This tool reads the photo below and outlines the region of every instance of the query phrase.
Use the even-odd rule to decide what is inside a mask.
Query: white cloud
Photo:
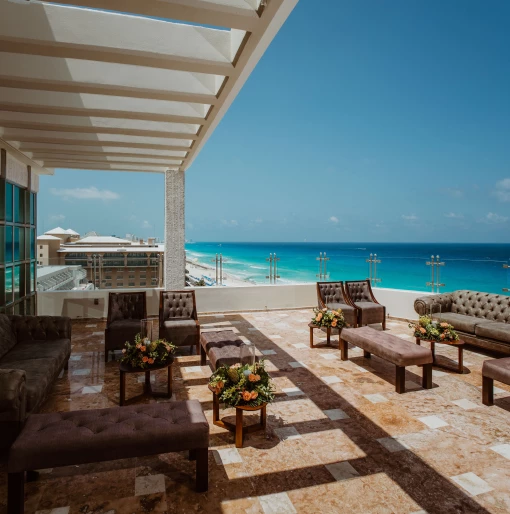
[[[493,193],[499,201],[504,202],[510,202],[510,178],[506,178],[496,183],[496,189]]]
[[[337,217],[333,216],[332,215],[329,219],[329,221],[333,222],[334,223],[338,223],[339,221],[339,219]]]
[[[88,188],[83,188],[61,189],[51,188],[50,192],[52,195],[61,197],[66,200],[75,199],[83,199],[90,200],[88,199],[111,200],[116,200],[120,198],[119,194],[109,190],[100,190],[93,186]]]
[[[61,222],[65,220],[66,218],[66,216],[62,214],[57,214],[55,215],[50,215],[49,220],[53,222]]]
[[[149,221],[145,220],[144,220],[142,224],[142,228],[152,228],[152,226]]]
[[[450,213],[445,214],[446,219],[447,218],[454,219],[463,219],[464,217],[464,215],[460,213],[448,212]]]
[[[505,223],[507,222],[509,218],[508,217],[497,214],[498,213],[489,212],[485,217],[480,220],[481,221],[486,223],[497,224]]]
[[[403,217],[401,218],[407,221],[417,221],[418,219],[418,217],[414,214],[410,214],[408,215],[404,215],[400,216]]]

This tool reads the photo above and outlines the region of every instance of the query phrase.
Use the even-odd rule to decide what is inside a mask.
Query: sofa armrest
[[[38,340],[37,341],[64,339],[71,339],[71,321],[69,317],[53,316],[21,316],[15,315],[10,317],[12,324],[12,328],[18,343],[26,341]]]
[[[432,309],[432,313],[447,312],[451,312],[452,302],[451,293],[443,293],[445,294],[430,295],[417,298],[414,303],[414,308],[417,314],[421,316],[430,314]]]
[[[25,371],[13,369],[0,369],[0,422],[23,422],[25,418],[26,396],[26,376]]]

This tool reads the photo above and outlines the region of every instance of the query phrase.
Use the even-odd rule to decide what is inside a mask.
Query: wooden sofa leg
[[[433,365],[431,364],[427,364],[423,365],[423,370],[422,387],[425,389],[431,389],[432,387],[432,375]]]
[[[208,489],[208,448],[200,448],[195,450],[196,458],[196,488],[197,492],[206,492]]]
[[[341,359],[343,361],[347,361],[348,359],[348,344],[346,340],[340,339],[340,343]]]
[[[494,380],[488,377],[484,376],[483,375],[482,392],[482,401],[484,405],[488,406],[492,406],[494,403]]]
[[[396,386],[396,393],[401,394],[405,393],[405,367],[401,366],[396,366],[396,380],[395,378]]]
[[[191,461],[195,461],[197,458],[196,450],[194,449],[190,449],[189,452],[188,459]]]
[[[20,473],[8,473],[8,514],[24,514],[24,480],[25,476],[24,471]]]
[[[371,353],[367,351],[364,350],[363,352],[364,354],[364,358],[368,358],[367,359],[371,358]]]

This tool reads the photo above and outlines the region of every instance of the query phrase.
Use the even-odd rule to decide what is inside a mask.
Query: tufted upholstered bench
[[[492,406],[494,402],[494,379],[505,384],[510,385],[510,358],[503,358],[501,359],[492,359],[484,361],[482,369],[482,376],[483,380],[482,387],[482,402],[488,406]]]
[[[421,297],[416,299],[414,305],[415,311],[420,315],[428,315],[432,312],[433,316],[441,319],[453,325],[460,335],[462,340],[469,344],[503,353],[510,354],[510,296],[465,290],[459,290],[451,293],[446,293]]]
[[[171,452],[190,451],[190,458],[196,458],[196,489],[200,492],[208,490],[208,460],[209,426],[198,400],[137,405],[126,407],[67,412],[36,414],[29,417],[22,432],[11,448],[8,463],[8,514],[20,514],[24,513],[24,471],[146,456]]]
[[[232,365],[240,362],[240,347],[245,343],[231,330],[202,333],[200,338],[201,344],[201,365],[205,366],[208,355],[213,371],[223,365]]]
[[[372,353],[396,366],[396,392],[400,394],[405,392],[405,367],[414,365],[423,366],[423,374],[422,385],[424,389],[432,389],[432,372],[433,358],[431,350],[422,347],[409,342],[390,334],[376,330],[370,327],[362,327],[354,329],[343,329],[341,335],[340,349],[342,361],[348,360],[348,343],[363,349],[365,358],[370,358]]]

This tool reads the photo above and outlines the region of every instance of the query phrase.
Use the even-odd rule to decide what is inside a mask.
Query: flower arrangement
[[[314,311],[314,315],[311,321],[315,325],[320,327],[343,328],[348,324],[345,321],[343,313],[341,310],[329,310],[326,308],[320,309],[315,307]]]
[[[134,342],[126,341],[125,347],[122,351],[123,355],[121,362],[131,365],[134,368],[147,368],[153,365],[155,366],[167,363],[176,347],[172,344],[163,339],[159,339],[151,342],[149,338],[143,338],[140,334],[136,334]]]
[[[413,329],[415,337],[425,340],[436,341],[440,342],[443,341],[458,341],[459,337],[453,326],[446,322],[433,320],[428,316],[421,316],[417,322],[409,323],[409,328]]]
[[[224,365],[217,369],[210,378],[209,385],[212,390],[218,395],[220,401],[224,403],[229,407],[247,406],[252,407],[256,407],[274,401],[275,394],[270,377],[264,367],[264,360],[251,365],[238,363],[231,366]]]

